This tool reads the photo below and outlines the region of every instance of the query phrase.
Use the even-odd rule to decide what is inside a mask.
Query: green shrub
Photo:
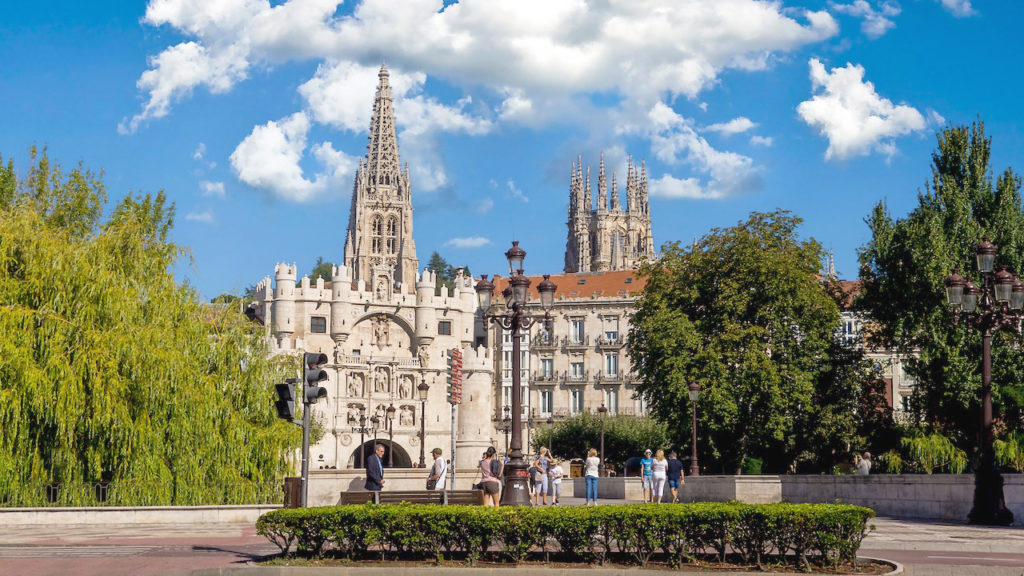
[[[1013,468],[1019,472],[1024,472],[1024,434],[1017,432],[1010,432],[1005,439],[995,440],[994,447],[996,461],[1000,466]]]
[[[925,474],[931,474],[936,470],[957,474],[961,473],[967,466],[967,457],[964,451],[958,449],[948,438],[936,433],[901,439],[901,445],[909,457],[903,462],[912,466]]]
[[[831,565],[854,561],[873,511],[862,507],[830,504],[783,504],[695,503],[691,504],[608,505],[595,507],[509,507],[497,508],[427,505],[368,505],[276,510],[259,517],[256,530],[288,554],[291,548],[314,558],[328,552],[346,558],[363,558],[373,552],[385,557],[439,559],[461,555],[471,564],[496,550],[498,560],[518,563],[534,554],[551,552],[553,542],[561,552],[589,562],[603,562],[614,553],[644,567],[659,553],[673,566],[695,561],[698,555],[713,550],[721,561],[731,548],[747,563],[788,562],[809,570],[811,560]]]

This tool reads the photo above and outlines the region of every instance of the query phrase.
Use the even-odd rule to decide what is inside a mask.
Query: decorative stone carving
[[[355,398],[362,397],[364,388],[364,375],[359,373],[350,373],[348,380],[348,395]]]
[[[399,398],[404,399],[412,399],[412,384],[413,378],[409,375],[403,375],[401,379],[399,386]]]
[[[380,349],[383,350],[388,347],[389,343],[390,321],[386,315],[382,314],[374,317],[372,321],[373,325],[374,344]]]
[[[389,390],[389,380],[387,370],[383,368],[378,368],[375,374],[375,378],[374,391],[377,393],[387,393]]]
[[[429,363],[429,354],[427,346],[420,346],[417,356],[421,368],[427,368]]]
[[[402,406],[400,410],[399,423],[402,427],[403,426],[409,427],[414,425],[414,407],[405,405],[407,406]]]

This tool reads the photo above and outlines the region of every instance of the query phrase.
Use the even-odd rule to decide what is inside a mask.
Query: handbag
[[[471,486],[471,488],[474,490],[482,490],[483,488],[482,483],[476,483]]]
[[[436,488],[438,479],[436,478],[432,478],[427,480],[426,485],[426,489],[429,490],[435,490]]]

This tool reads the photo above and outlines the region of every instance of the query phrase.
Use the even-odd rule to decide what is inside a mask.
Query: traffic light
[[[289,378],[283,383],[274,384],[278,399],[275,402],[275,407],[279,418],[290,421],[294,419],[295,397],[295,384],[298,380],[294,378]]]
[[[314,404],[321,398],[327,397],[327,389],[318,385],[328,379],[327,371],[319,367],[327,363],[327,358],[326,354],[320,353],[304,353],[304,361],[303,366],[305,386],[304,387],[304,404]]]

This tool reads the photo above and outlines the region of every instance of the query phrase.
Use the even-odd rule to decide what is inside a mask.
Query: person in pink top
[[[499,466],[492,466],[495,461],[496,451],[493,447],[489,447],[479,465],[479,470],[482,478],[480,483],[484,493],[484,503],[488,506],[499,506],[499,496],[501,488],[501,482],[500,478],[503,465],[498,461]]]

